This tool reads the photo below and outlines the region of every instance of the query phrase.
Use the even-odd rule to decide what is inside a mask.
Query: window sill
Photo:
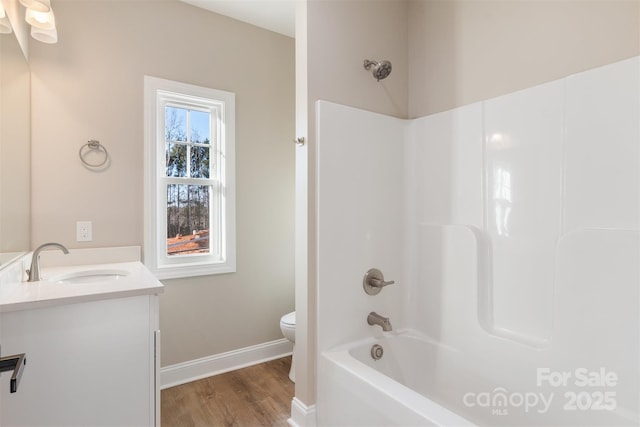
[[[232,273],[236,272],[236,266],[229,263],[223,263],[219,264],[195,265],[174,266],[170,266],[162,268],[149,268],[157,278],[161,280],[168,279],[175,279],[211,275]]]

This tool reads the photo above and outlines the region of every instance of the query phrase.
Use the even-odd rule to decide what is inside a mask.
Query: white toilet
[[[295,349],[295,332],[296,322],[295,311],[284,315],[281,317],[280,326],[283,336],[289,340],[294,344],[294,351]],[[292,355],[291,369],[290,370],[289,377],[291,381],[295,382],[294,365],[295,359]]]

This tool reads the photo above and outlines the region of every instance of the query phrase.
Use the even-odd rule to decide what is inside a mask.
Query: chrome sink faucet
[[[383,331],[392,331],[392,326],[389,319],[380,315],[374,312],[370,312],[367,318],[367,323],[370,325],[377,325],[381,326]]]
[[[32,257],[30,269],[25,271],[28,275],[28,282],[33,282],[41,280],[40,276],[39,257],[40,253],[44,248],[49,247],[56,247],[63,251],[65,255],[69,253],[67,248],[61,244],[57,243],[46,243],[39,246],[34,252]]]

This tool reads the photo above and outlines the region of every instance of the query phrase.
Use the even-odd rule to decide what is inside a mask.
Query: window
[[[235,268],[234,109],[235,95],[231,93],[145,76],[145,233],[144,260],[146,265],[161,279],[234,272]]]

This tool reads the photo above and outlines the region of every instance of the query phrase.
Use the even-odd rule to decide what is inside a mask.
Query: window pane
[[[191,142],[197,143],[208,144],[210,143],[210,112],[194,111],[190,111],[191,140]]]
[[[167,144],[166,155],[166,176],[173,177],[185,177],[187,172],[187,146],[183,144]]]
[[[186,127],[187,110],[179,108],[166,106],[165,109],[165,135],[166,141],[186,141],[187,134]]]
[[[210,174],[209,172],[210,164],[210,148],[207,146],[191,146],[191,177],[196,178],[209,178]]]
[[[209,229],[210,186],[170,184],[167,187],[167,255],[176,256],[210,252]]]

